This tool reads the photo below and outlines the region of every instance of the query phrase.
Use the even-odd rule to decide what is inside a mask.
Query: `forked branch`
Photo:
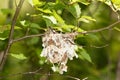
[[[13,42],[13,37],[14,31],[14,27],[16,23],[16,21],[18,17],[20,11],[23,4],[24,0],[20,0],[15,12],[15,13],[12,20],[10,32],[8,40],[8,43],[3,55],[2,59],[0,63],[0,69],[1,71],[3,67],[7,58],[8,53],[11,46]]]

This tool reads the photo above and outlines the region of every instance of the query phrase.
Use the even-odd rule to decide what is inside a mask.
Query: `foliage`
[[[6,76],[4,80],[27,80],[25,79],[34,80],[39,80],[49,79],[56,80],[56,77],[58,77],[58,80],[66,80],[70,78],[73,79],[79,78],[84,80],[84,78],[88,77],[88,80],[106,80],[107,76],[111,78],[111,80],[115,80],[115,74],[117,65],[116,64],[118,57],[120,49],[119,50],[120,45],[118,43],[120,42],[119,40],[120,36],[119,34],[120,30],[119,25],[113,25],[114,22],[119,21],[120,0],[26,0],[18,17],[16,25],[14,26],[14,30],[13,39],[10,41],[14,41],[13,42],[9,51],[9,54],[5,63],[5,66],[1,75],[2,76]],[[54,66],[61,64],[60,63],[58,64],[54,63],[54,65],[49,62],[49,58],[45,56],[46,58],[40,56],[43,49],[43,47],[46,48],[46,47],[42,46],[43,42],[42,41],[43,35],[50,30],[51,30],[62,35],[70,34],[74,34],[76,36],[70,41],[75,42],[73,45],[76,45],[76,52],[78,56],[77,60],[75,58],[71,61],[68,60],[68,64],[64,63],[68,66],[68,70],[63,75],[59,75],[59,74],[52,71],[51,68],[52,64]],[[0,17],[4,15],[5,17],[1,18],[2,22],[3,21],[0,25],[0,55],[2,54],[1,52],[5,50],[7,45],[9,45],[8,43],[11,27],[12,18],[14,15],[14,10],[10,8],[10,9],[1,8],[0,11],[1,9]],[[29,74],[24,74],[21,76],[12,77],[7,77],[6,73],[7,74],[13,74],[18,72],[23,73],[30,70],[34,70],[39,67],[43,68],[40,70],[42,71],[38,71],[39,73],[32,74],[28,73]],[[69,40],[72,39],[67,36],[66,38],[72,46],[72,42],[71,44]],[[15,68],[15,69],[12,67],[13,63]],[[71,76],[75,76],[75,77],[76,78],[72,77]],[[68,75],[72,75],[70,76],[66,76]],[[73,51],[74,53],[74,48]],[[74,57],[73,55],[72,58]],[[49,75],[44,75],[47,74]]]

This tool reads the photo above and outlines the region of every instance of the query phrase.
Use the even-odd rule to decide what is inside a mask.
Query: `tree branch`
[[[9,74],[4,76],[0,76],[0,79],[5,79],[3,78],[11,77],[19,75],[26,75],[35,74],[43,76],[43,75],[46,76],[60,76],[64,77],[75,80],[80,80],[79,78],[68,75],[64,75],[56,74],[43,74],[39,73],[42,68],[40,68],[34,71],[28,72],[21,73],[23,72],[21,72],[13,74]],[[85,78],[81,80],[85,80],[88,78]]]
[[[117,24],[120,23],[120,20],[117,21],[110,25],[106,27],[94,30],[83,32],[84,33],[93,33],[100,32],[106,30],[108,30],[112,28]]]
[[[82,34],[95,33],[99,32],[113,28],[116,24],[120,23],[120,20],[117,21],[110,25],[106,27],[94,30],[86,31],[81,32],[77,33],[76,32],[74,33],[67,33],[70,34],[74,34],[75,35]],[[36,34],[34,35],[28,35],[17,39],[13,40],[13,43],[27,38],[38,37],[45,35],[43,34]]]
[[[10,48],[12,44],[14,31],[14,27],[16,23],[16,21],[20,11],[23,4],[24,0],[20,0],[15,12],[15,13],[12,20],[10,32],[9,36],[8,40],[9,38],[7,46],[4,52],[3,57],[0,63],[0,70],[2,70],[4,65],[7,58],[8,53]]]
[[[37,34],[33,35],[27,35],[23,37],[13,40],[13,43],[27,38],[35,37],[39,37],[45,35],[43,34]]]

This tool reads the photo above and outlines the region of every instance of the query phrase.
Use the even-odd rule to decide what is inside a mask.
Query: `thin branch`
[[[120,20],[117,21],[110,25],[106,27],[94,30],[89,31],[85,31],[77,33],[78,32],[72,33],[67,33],[72,35],[73,33],[75,35],[82,34],[95,33],[100,32],[106,30],[108,30],[112,28],[117,24],[120,23]],[[17,39],[13,40],[13,43],[27,38],[38,37],[45,35],[43,34],[36,34],[34,35],[28,35]]]
[[[12,44],[14,31],[14,27],[16,23],[16,21],[20,11],[23,4],[24,0],[20,0],[15,12],[14,16],[12,20],[10,32],[9,36],[8,40],[9,38],[8,43],[6,49],[5,49],[3,57],[0,63],[0,69],[1,71],[3,67],[7,58],[8,53],[10,48]]]
[[[23,37],[13,40],[13,43],[27,38],[35,37],[39,37],[45,35],[43,34],[37,34],[33,35],[27,35]]]
[[[94,45],[90,45],[91,48],[104,48],[110,45],[108,44],[104,44],[106,45],[98,46]],[[81,46],[84,47],[88,47],[86,46]],[[79,45],[78,44],[78,46],[79,46]]]
[[[120,23],[120,20],[117,21],[110,25],[106,27],[94,30],[83,32],[84,33],[94,33],[104,31],[104,30],[108,30],[114,27],[115,27],[115,25]]]
[[[23,72],[25,73],[19,72],[20,73],[11,74],[3,76],[0,76],[0,79],[4,79],[8,77],[12,77],[15,76],[13,77],[20,75],[27,75],[34,74],[39,75],[43,76],[41,75],[48,76],[60,76],[65,77],[70,79],[79,80],[81,80],[79,78],[68,75],[64,75],[56,74],[42,74],[38,72],[42,69],[41,68],[35,71],[29,72]],[[87,80],[85,79],[87,78],[83,79],[83,80]]]
[[[4,76],[0,76],[0,79],[5,79],[3,78],[11,77],[15,76],[20,75],[32,74],[36,74],[43,68],[40,68],[34,71],[28,72],[23,72],[25,73],[20,72],[13,74],[9,74]]]
[[[81,80],[79,78],[67,75],[67,76],[64,77],[70,78],[76,80]]]

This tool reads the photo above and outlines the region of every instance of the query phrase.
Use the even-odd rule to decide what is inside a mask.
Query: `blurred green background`
[[[117,73],[120,73],[120,69],[118,63],[120,63],[120,26],[118,23],[114,28],[99,32],[93,33],[89,33],[85,35],[78,35],[76,39],[75,40],[76,44],[80,45],[81,46],[85,49],[85,53],[89,54],[92,60],[92,64],[86,60],[78,59],[74,58],[74,60],[69,60],[67,64],[68,68],[68,71],[61,75],[58,73],[52,71],[51,68],[51,64],[45,62],[45,58],[39,56],[42,50],[42,42],[41,37],[37,37],[29,38],[16,42],[11,46],[7,60],[3,69],[0,73],[0,80],[74,80],[76,79],[71,77],[75,77],[81,80],[85,78],[89,78],[85,80],[120,80],[120,78],[118,78]],[[118,20],[119,11],[119,7],[117,7],[118,11],[114,12],[109,5],[104,2],[99,1],[101,0],[73,0],[73,1],[79,1],[77,2],[76,2],[80,9],[80,17],[83,16],[91,16],[88,18],[83,18],[77,25],[77,18],[73,15],[77,14],[73,11],[75,10],[72,11],[73,7],[72,6],[71,11],[65,7],[69,7],[75,3],[68,4],[68,2],[72,0],[38,0],[39,4],[37,2],[37,0],[33,0],[34,2],[36,1],[36,7],[34,7],[26,0],[25,0],[20,13],[15,27],[14,36],[15,39],[27,35],[35,34],[44,33],[45,29],[47,29],[47,26],[53,26],[57,31],[62,30],[60,26],[59,28],[57,24],[57,29],[56,29],[56,25],[52,24],[48,19],[44,19],[42,15],[49,16],[53,14],[46,10],[50,10],[52,9],[56,11],[61,17],[65,22],[65,25],[71,25],[75,26],[78,25],[80,29],[86,30],[92,30],[101,28],[106,27],[110,25]],[[19,2],[19,0],[0,0],[0,61],[1,59],[2,53],[5,49],[7,44],[10,27],[12,19],[13,16],[16,8],[16,6]],[[63,32],[70,32],[69,30],[69,26],[67,27],[62,27],[63,28]],[[25,72],[30,72],[38,70],[40,67],[40,69],[37,73],[33,74],[27,73]],[[36,10],[37,8],[42,9],[44,10]],[[76,7],[76,12],[79,11]],[[60,22],[58,18],[58,23]],[[79,55],[79,50],[78,53]]]

